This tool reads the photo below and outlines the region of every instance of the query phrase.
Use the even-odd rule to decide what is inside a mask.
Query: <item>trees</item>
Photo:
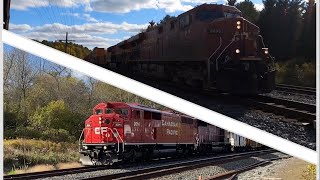
[[[236,4],[236,6],[242,13],[244,18],[248,20],[253,23],[256,23],[259,17],[259,13],[254,6],[254,5],[250,0],[246,0]]]
[[[47,63],[22,51],[11,48],[12,49],[5,49],[4,68],[5,77],[4,98],[4,120],[5,138],[21,137],[47,139],[58,141],[65,140],[75,140],[80,134],[86,119],[91,115],[93,106],[100,102],[115,101],[136,102],[155,107],[161,107],[161,106],[132,94],[121,90],[109,85],[95,80],[91,78],[86,78],[58,65],[47,62]]]
[[[316,50],[316,10],[315,1],[313,0],[309,0],[305,8],[305,14],[304,12],[303,17],[302,24],[304,25],[302,28],[302,32],[299,41],[300,43],[298,48],[299,54],[299,55],[304,57],[308,60],[306,61],[311,61],[315,64]]]
[[[235,5],[237,0],[227,0],[227,5],[234,6]]]
[[[260,27],[261,31],[266,43],[270,49],[270,52],[279,59],[286,59],[294,57],[296,55],[297,45],[297,40],[299,39],[300,31],[302,23],[302,18],[303,2],[300,0],[291,0],[293,1],[285,0],[266,0],[263,1],[265,8],[261,11],[260,16],[258,23]]]

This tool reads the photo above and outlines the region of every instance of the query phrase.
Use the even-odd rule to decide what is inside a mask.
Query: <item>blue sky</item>
[[[151,20],[158,22],[167,14],[176,16],[192,8],[197,5],[204,3],[210,3],[225,4],[225,0],[212,1],[208,0],[12,0],[11,5],[10,30],[17,33],[21,34],[33,39],[42,40],[56,40],[65,38],[65,32],[69,31],[69,38],[76,40],[76,43],[81,44],[90,48],[97,47],[108,47],[117,43],[139,32],[146,27]],[[252,0],[257,9],[261,10],[263,7],[261,0]]]

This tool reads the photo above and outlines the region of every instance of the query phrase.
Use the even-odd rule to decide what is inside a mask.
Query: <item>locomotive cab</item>
[[[274,89],[275,75],[274,59],[269,53],[268,49],[265,45],[262,38],[259,34],[260,32],[259,27],[242,17],[241,12],[234,7],[228,6],[223,6],[223,17],[212,20],[207,26],[208,31],[207,36],[207,42],[212,45],[209,51],[210,53],[208,61],[208,82],[209,86],[214,86],[218,89],[227,92],[242,94],[252,94],[264,92],[269,92]]]
[[[101,164],[112,164],[118,160],[114,158],[111,158],[111,154],[118,153],[123,150],[123,144],[124,146],[123,137],[123,126],[124,120],[128,115],[128,110],[125,108],[113,108],[112,104],[106,103],[99,103],[93,110],[93,114],[85,122],[85,128],[84,128],[80,138],[84,137],[83,141],[79,140],[80,150],[81,157],[80,160],[84,165]],[[108,162],[109,159],[115,161],[113,162]]]

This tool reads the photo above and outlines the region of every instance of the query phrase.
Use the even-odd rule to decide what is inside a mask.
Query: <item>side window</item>
[[[161,34],[163,31],[163,27],[161,25],[158,29],[158,33]]]
[[[144,119],[150,120],[151,118],[151,112],[149,111],[144,111]]]
[[[190,17],[192,17],[191,13],[190,15],[186,15],[180,18],[180,28],[183,28],[189,25],[190,23]]]
[[[132,114],[133,118],[137,119],[141,119],[141,112],[138,110],[134,110]]]
[[[174,21],[171,21],[170,25],[170,29],[173,30],[175,28],[175,24]]]
[[[129,114],[128,109],[124,108],[120,108],[118,109],[113,110],[116,111],[114,112],[120,115],[127,116],[128,116],[128,112]]]
[[[153,112],[152,113],[152,119],[157,120],[161,120],[161,113]]]

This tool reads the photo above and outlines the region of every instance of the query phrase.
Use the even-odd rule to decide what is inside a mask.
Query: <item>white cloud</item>
[[[90,16],[90,14],[83,14],[83,15],[86,20],[86,21],[91,22],[98,22],[98,20]]]
[[[10,24],[10,30],[17,32],[24,32],[32,30],[32,27],[30,25],[26,24],[20,24],[18,25],[14,24]]]
[[[93,0],[90,2],[90,6],[93,11],[101,12],[114,13],[127,13],[134,10],[147,9],[153,8],[157,8],[157,2],[153,0],[134,0],[136,1],[128,0]]]
[[[186,11],[192,8],[193,8],[193,6],[189,4],[190,5],[183,4],[186,3],[190,3],[195,4],[204,3],[215,2],[215,0],[214,1],[204,0],[154,0],[134,0],[136,1],[128,0],[95,0],[91,1],[88,9],[92,11],[102,12],[109,13],[127,13],[135,10],[148,9],[164,9],[166,13],[170,13],[178,11]]]
[[[264,4],[262,3],[260,4],[254,4],[255,8],[259,11],[262,11],[260,10],[264,9]]]
[[[97,47],[108,47],[117,43],[123,39],[111,38],[106,38],[102,36],[109,34],[115,34],[122,31],[131,34],[140,32],[140,30],[146,28],[149,24],[132,24],[125,22],[119,24],[115,24],[110,22],[101,22],[99,23],[87,23],[80,25],[65,25],[57,23],[51,24],[44,24],[46,25],[32,27],[26,24],[10,24],[10,30],[22,34],[27,37],[32,39],[41,40],[48,40],[53,41],[65,38],[65,33],[69,32],[69,39],[75,39],[77,43],[81,44],[90,48]]]
[[[159,0],[158,4],[156,5],[161,9],[166,9],[164,10],[168,13],[172,13],[176,11],[187,11],[193,8],[193,6],[189,5],[184,5],[180,2],[182,1],[170,0]]]
[[[61,13],[61,15],[64,15],[76,17],[80,17],[80,14],[78,13],[72,13],[68,12],[66,13]]]
[[[68,7],[76,7],[83,6],[85,12],[96,11],[96,12],[113,13],[127,13],[133,11],[137,11],[143,9],[164,9],[168,13],[172,13],[178,11],[186,11],[192,8],[196,5],[204,3],[208,3],[217,2],[217,0],[133,0],[75,0],[12,0],[12,8],[19,10],[27,10],[30,8],[34,8],[51,6]]]
[[[30,8],[35,8],[52,6],[67,7],[76,7],[80,5],[87,4],[89,3],[89,0],[12,0],[11,3],[11,7],[12,9],[21,10],[27,10]]]

